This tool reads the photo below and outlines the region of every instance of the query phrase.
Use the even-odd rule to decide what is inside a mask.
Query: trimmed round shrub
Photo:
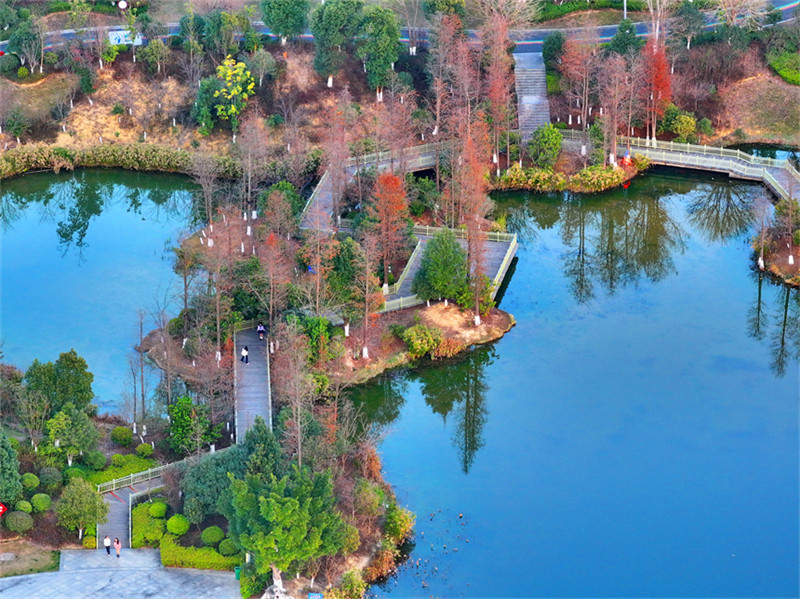
[[[222,540],[219,544],[218,551],[221,555],[226,556],[232,556],[238,553],[238,549],[232,539],[227,538]]]
[[[15,505],[15,510],[23,512],[29,514],[32,512],[32,507],[31,503],[25,500],[19,500]]]
[[[215,546],[225,538],[225,533],[219,526],[210,526],[203,530],[201,534],[201,539],[204,545],[209,546]]]
[[[181,536],[188,532],[190,525],[189,520],[181,514],[176,514],[167,521],[167,531],[177,536]]]
[[[71,481],[76,478],[86,479],[86,472],[79,468],[75,467],[70,467],[65,470],[64,473],[67,483]]]
[[[63,475],[58,469],[50,466],[42,468],[39,474],[40,484],[47,488],[51,488],[62,484],[63,480]]]
[[[83,461],[90,469],[95,470],[100,470],[104,468],[107,460],[105,455],[101,452],[96,450],[93,450],[86,453],[83,459]]]
[[[97,540],[95,536],[84,536],[82,543],[85,548],[90,549],[97,549]]]
[[[17,75],[19,79],[23,79],[27,77],[29,74],[29,70],[25,67],[20,67],[17,72]]]
[[[118,445],[125,447],[127,447],[131,444],[133,436],[131,429],[124,427],[115,427],[111,433],[111,440]]]
[[[23,488],[27,491],[31,491],[35,489],[39,486],[40,482],[39,477],[32,473],[24,473],[21,477],[21,481]]]
[[[123,466],[125,462],[125,458],[123,455],[119,454],[114,454],[111,458],[111,465],[115,467],[119,467]]]
[[[34,513],[41,513],[45,512],[51,508],[52,504],[52,500],[50,496],[44,493],[39,493],[34,495],[31,499],[31,503],[33,508]]]
[[[147,458],[151,457],[154,451],[153,447],[147,443],[140,443],[136,448],[136,452],[140,457]]]
[[[167,504],[160,502],[155,502],[150,506],[148,511],[151,517],[156,518],[164,518],[166,514],[167,510]]]
[[[9,531],[20,534],[30,530],[33,526],[33,518],[27,513],[20,511],[14,511],[7,514],[4,519],[5,525]]]

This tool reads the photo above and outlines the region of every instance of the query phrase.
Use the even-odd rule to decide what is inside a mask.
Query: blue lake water
[[[416,597],[794,597],[798,595],[798,425],[800,330],[800,294],[762,279],[751,271],[749,236],[750,205],[759,187],[665,170],[635,180],[629,188],[584,198],[511,194],[498,197],[500,209],[523,238],[515,271],[500,306],[514,315],[518,324],[501,340],[452,362],[393,373],[353,394],[369,415],[389,428],[381,447],[386,479],[394,485],[400,502],[417,513],[415,546],[398,575],[372,590],[379,596]]]
[[[97,170],[85,170],[66,174],[37,174],[3,182],[0,197],[2,216],[2,251],[0,263],[0,333],[6,362],[25,370],[35,358],[50,362],[72,347],[87,360],[89,369],[94,375],[93,389],[101,412],[120,412],[122,395],[130,379],[128,359],[138,338],[138,310],[145,311],[145,333],[151,330],[156,303],[173,305],[181,284],[172,271],[168,246],[190,222],[192,183],[184,177]]]

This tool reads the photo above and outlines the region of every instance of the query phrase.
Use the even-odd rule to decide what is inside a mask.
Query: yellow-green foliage
[[[605,167],[598,165],[584,168],[569,179],[568,189],[577,192],[596,192],[611,188],[622,184],[625,179],[625,172],[623,169],[611,166]]]
[[[523,189],[541,192],[556,191],[560,191],[565,189],[567,180],[563,174],[545,169],[539,169],[535,168],[523,169],[517,164],[515,164],[495,182],[494,189],[504,190]]]
[[[192,162],[192,154],[186,151],[153,144],[104,144],[83,150],[72,150],[64,148],[41,145],[25,146],[8,150],[0,156],[0,179],[16,176],[34,170],[51,170],[58,172],[63,169],[70,170],[79,167],[114,167],[132,170],[166,172],[189,172]],[[230,157],[217,157],[218,165],[224,177],[237,177],[238,168]]]
[[[652,162],[650,158],[639,153],[636,153],[633,158],[633,164],[636,169],[640,172],[645,170],[651,166]]]
[[[399,544],[411,535],[415,520],[414,514],[410,511],[397,505],[396,503],[391,503],[386,511],[384,530],[385,535],[393,544]]]
[[[88,549],[97,549],[97,541],[95,536],[85,536],[82,541],[83,546]]]
[[[143,503],[134,507],[131,512],[132,535],[131,544],[132,548],[151,547],[157,547],[166,530],[166,521],[162,518],[155,518],[150,515],[150,507],[156,504]]]
[[[225,557],[212,548],[208,547],[199,548],[191,547],[182,547],[177,542],[177,536],[167,533],[161,538],[160,549],[162,565],[166,567],[182,567],[221,570],[232,570],[243,562],[240,555]]]
[[[419,358],[434,351],[438,346],[442,338],[442,331],[434,327],[428,327],[422,324],[417,324],[403,331],[402,338],[406,343],[408,347],[408,353],[413,358]]]

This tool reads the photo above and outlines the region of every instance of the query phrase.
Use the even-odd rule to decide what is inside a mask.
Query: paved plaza
[[[112,556],[108,557],[104,551],[62,551],[60,571],[11,577],[0,579],[0,595],[5,599],[55,599],[90,598],[94,599],[110,597],[121,599],[212,597],[216,599],[240,599],[239,584],[232,572],[161,567],[159,551],[153,549],[123,550],[119,559],[114,556],[112,547]]]

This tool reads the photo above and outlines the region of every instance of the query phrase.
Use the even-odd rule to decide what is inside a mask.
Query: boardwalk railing
[[[175,462],[169,464],[150,469],[97,485],[97,491],[102,494],[143,482],[160,477],[166,470],[181,462]]]
[[[507,271],[509,265],[514,256],[517,245],[517,236],[514,234],[502,263],[501,264],[493,281],[493,285],[492,298],[496,294]]]
[[[395,284],[389,285],[387,295],[395,294],[399,292],[403,283],[406,279],[417,256],[421,250],[423,243],[418,241],[401,274]]]

